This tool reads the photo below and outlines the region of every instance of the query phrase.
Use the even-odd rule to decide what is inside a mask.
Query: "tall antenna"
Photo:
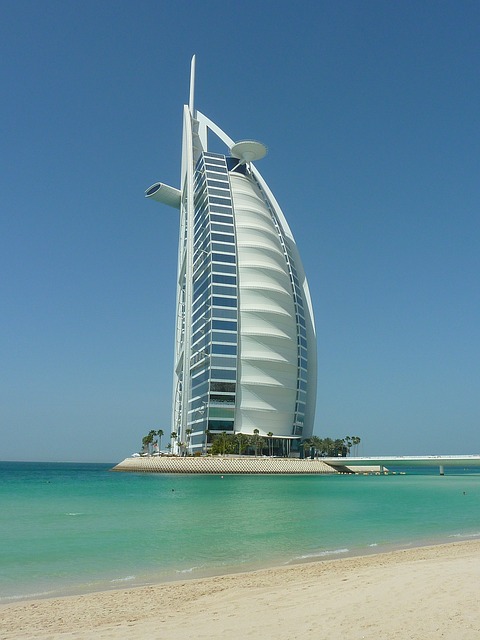
[[[193,55],[191,62],[190,86],[189,103],[189,108],[192,116],[194,116],[194,101],[195,79],[195,55]]]

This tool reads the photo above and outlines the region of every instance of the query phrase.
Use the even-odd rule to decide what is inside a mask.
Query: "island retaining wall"
[[[320,460],[290,458],[250,457],[175,457],[131,457],[127,458],[115,466],[111,471],[126,472],[195,474],[334,474],[338,473],[333,467]]]

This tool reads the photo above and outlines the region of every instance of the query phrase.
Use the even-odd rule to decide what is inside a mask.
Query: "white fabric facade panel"
[[[292,436],[296,395],[297,375],[297,331],[290,277],[282,246],[270,213],[261,195],[251,180],[241,175],[231,173],[230,177],[235,217],[239,298],[239,350],[237,384],[237,404],[235,420],[236,431],[251,433],[257,428],[263,436],[270,432],[279,436]]]

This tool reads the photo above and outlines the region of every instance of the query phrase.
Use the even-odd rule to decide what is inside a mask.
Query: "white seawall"
[[[320,460],[302,459],[272,458],[238,457],[233,458],[225,457],[161,457],[131,457],[127,458],[114,467],[111,471],[128,472],[198,474],[333,474],[338,473],[334,468]]]

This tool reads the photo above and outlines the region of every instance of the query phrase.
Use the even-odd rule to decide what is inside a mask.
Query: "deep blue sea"
[[[399,548],[480,537],[480,474],[472,470],[447,469],[442,478],[436,470],[407,470],[406,475],[371,476],[219,476],[112,473],[108,464],[24,463],[0,462],[0,603],[17,599],[113,589],[309,560],[379,552]]]

